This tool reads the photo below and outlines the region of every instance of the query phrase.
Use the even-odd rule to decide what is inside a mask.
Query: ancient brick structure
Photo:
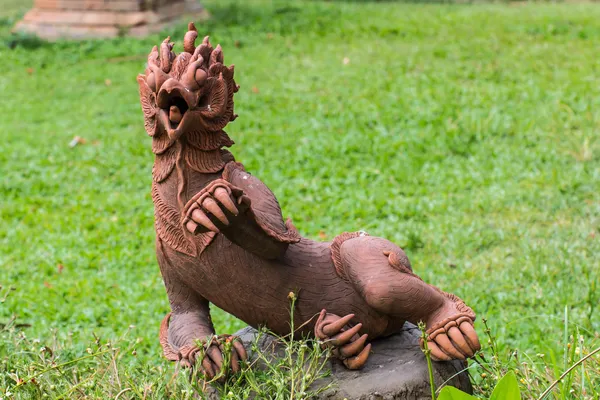
[[[140,36],[159,31],[167,24],[186,14],[199,14],[203,11],[198,0],[35,0],[33,7],[16,26],[17,30],[32,32],[45,39],[56,39],[62,37],[72,38],[113,37],[123,34]]]

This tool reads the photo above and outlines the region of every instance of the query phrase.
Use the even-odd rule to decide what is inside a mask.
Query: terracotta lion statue
[[[166,358],[188,365],[196,365],[209,379],[220,373],[223,365],[223,342],[232,341],[231,372],[239,371],[239,361],[247,358],[244,346],[229,335],[215,335],[209,307],[210,302],[254,327],[263,326],[280,335],[290,334],[289,292],[297,293],[294,314],[296,326],[303,326],[295,335],[313,335],[334,348],[333,352],[348,368],[359,369],[367,362],[371,346],[368,341],[398,332],[406,321],[427,324],[427,344],[435,360],[465,359],[472,356],[481,348],[474,327],[475,314],[462,300],[425,282],[413,273],[408,257],[402,249],[390,241],[360,232],[342,233],[330,242],[320,242],[302,237],[289,219],[284,221],[277,198],[263,182],[245,170],[226,149],[234,144],[223,129],[235,118],[233,96],[239,89],[234,80],[234,67],[225,65],[221,47],[212,48],[207,37],[196,47],[197,31],[191,23],[184,38],[183,51],[176,55],[169,38],[150,52],[145,74],[137,77],[146,131],[151,138],[155,160],[152,172],[152,197],[155,209],[156,253],[172,311],[162,321],[160,339]]]

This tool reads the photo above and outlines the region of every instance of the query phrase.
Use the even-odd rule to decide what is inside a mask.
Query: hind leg
[[[416,324],[424,321],[428,335],[428,346],[434,359],[440,360],[463,359],[473,356],[481,347],[473,326],[476,314],[457,296],[443,292],[437,288],[424,282],[412,272],[409,260],[400,248],[387,240],[375,237],[355,235],[351,238],[344,237],[334,240],[332,247],[333,258],[339,274],[353,283],[369,305],[379,312],[389,316],[394,320],[407,321]]]

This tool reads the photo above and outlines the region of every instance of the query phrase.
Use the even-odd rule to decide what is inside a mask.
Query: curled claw
[[[237,216],[239,212],[238,209],[232,200],[229,193],[226,189],[222,187],[217,187],[214,192],[214,197],[232,214]]]
[[[224,360],[221,351],[218,346],[212,345],[206,350],[206,354],[215,365],[216,367],[216,371],[220,371],[222,368]]]
[[[337,320],[336,321],[324,326],[322,329],[323,334],[330,337],[340,332],[343,328],[346,325],[354,318],[355,314],[349,314]]]
[[[364,347],[368,336],[367,334],[363,334],[360,338],[353,342],[345,346],[340,347],[339,352],[340,356],[344,358],[348,358],[354,356],[361,351]]]
[[[435,338],[435,342],[443,351],[454,359],[462,360],[466,357],[459,351],[455,347],[446,334],[440,334]]]
[[[464,335],[464,339],[466,340],[469,345],[469,347],[473,350],[473,354],[480,350],[481,346],[477,335],[472,324],[466,321],[461,323],[459,328]]]
[[[247,361],[247,355],[246,351],[244,347],[237,337],[229,336],[225,338],[225,342],[231,345],[231,362],[230,366],[233,373],[236,373],[240,371],[240,361]],[[223,348],[223,344],[221,347]]]
[[[247,360],[247,353],[244,347],[237,338],[234,338],[232,343],[235,350],[239,356],[241,360]]]
[[[197,223],[203,226],[210,231],[214,232],[219,233],[219,230],[210,219],[204,212],[197,208],[192,213],[192,219]]]
[[[233,373],[236,374],[240,371],[239,358],[239,357],[236,351],[234,349],[231,354],[231,368]]]
[[[371,344],[368,344],[357,356],[349,358],[343,360],[344,365],[349,369],[354,370],[362,368],[365,364],[369,356],[371,348]]]
[[[203,201],[202,207],[207,211],[216,217],[219,221],[225,225],[229,225],[229,222],[227,218],[219,206],[216,202],[216,201],[209,197]]]
[[[202,366],[203,371],[206,377],[210,380],[214,378],[216,374],[211,362],[209,358],[208,357],[204,357],[201,364]]]
[[[200,233],[198,232],[199,228],[199,225],[194,222],[193,220],[190,220],[185,223],[186,228],[190,233],[195,234]]]
[[[342,346],[350,342],[353,337],[359,332],[362,327],[361,322],[353,327],[340,333],[336,335],[331,339],[331,343],[336,346]]]
[[[455,346],[465,357],[469,357],[473,356],[473,351],[467,343],[462,334],[460,330],[456,327],[451,327],[448,331],[448,336]]]
[[[428,342],[427,344],[429,349],[431,353],[431,356],[434,361],[447,361],[452,360],[452,358],[440,349],[435,343],[436,342]]]

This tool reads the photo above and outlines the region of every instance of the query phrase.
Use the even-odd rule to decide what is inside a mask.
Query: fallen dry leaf
[[[256,94],[260,92],[259,91],[258,87],[254,86],[252,88],[252,92]]]
[[[62,273],[64,269],[64,265],[62,264],[58,264],[57,267],[57,271],[60,275]]]
[[[80,144],[85,144],[86,142],[86,140],[85,139],[80,137],[81,136],[75,136],[69,143],[69,147],[72,148]]]

